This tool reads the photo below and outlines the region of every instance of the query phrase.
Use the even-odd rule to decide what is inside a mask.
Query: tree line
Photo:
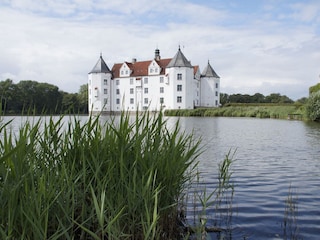
[[[23,113],[34,114],[58,114],[65,113],[88,114],[88,99],[87,86],[86,84],[81,86],[78,93],[68,93],[60,90],[57,86],[47,83],[42,83],[30,80],[23,80],[16,84],[11,79],[7,79],[0,82],[0,100],[2,113],[7,114],[19,114]]]
[[[294,103],[294,101],[285,95],[282,95],[278,93],[271,93],[270,95],[264,96],[263,94],[259,93],[255,93],[254,95],[244,94],[233,94],[229,95],[225,93],[221,93],[220,96],[220,101],[221,105],[224,105],[230,103],[275,103],[279,104],[288,103]]]
[[[87,84],[81,85],[78,93],[68,93],[60,90],[57,86],[47,83],[42,83],[31,80],[23,80],[16,84],[10,79],[0,81],[0,101],[2,113],[7,114],[88,114],[88,88]],[[265,96],[260,93],[255,93],[254,95],[244,94],[232,94],[220,93],[220,102],[222,106],[232,103],[263,103],[288,104],[295,102],[287,96],[275,93]],[[319,108],[320,104],[320,83],[309,88],[309,98],[302,98],[296,101],[302,104],[307,103],[307,113],[317,114],[311,118],[314,119],[320,119],[320,112]]]

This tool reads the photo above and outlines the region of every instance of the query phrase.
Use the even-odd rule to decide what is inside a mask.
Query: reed
[[[215,232],[217,235],[217,239],[229,239],[232,232],[232,221],[233,205],[232,207],[234,192],[234,185],[231,178],[232,176],[232,171],[231,166],[234,161],[234,157],[236,153],[236,150],[230,150],[226,155],[223,161],[219,165],[217,176],[217,184],[213,186],[209,186],[206,184],[201,182],[201,173],[198,172],[184,196],[184,205],[186,206],[189,217],[185,221],[186,228],[189,236],[193,237],[190,239],[210,239],[209,234]]]
[[[193,116],[216,117],[247,117],[264,118],[268,118],[287,119],[289,114],[300,114],[303,119],[307,119],[305,108],[303,105],[295,104],[259,104],[261,105],[253,104],[230,104],[225,106],[217,108],[204,108],[192,109],[170,110],[166,110],[165,113],[168,116]]]
[[[282,226],[283,232],[283,239],[288,239],[293,240],[302,239],[299,235],[298,218],[298,196],[296,192],[293,192],[292,186],[290,184],[287,197],[285,200],[285,204],[284,217]]]
[[[122,113],[119,120],[115,118],[110,122],[103,124],[100,117],[90,117],[84,124],[76,117],[71,118],[69,122],[64,122],[63,117],[57,119],[52,117],[46,120],[41,119],[35,122],[27,121],[20,129],[18,134],[9,130],[9,123],[0,122],[0,229],[0,239],[7,239],[173,239],[177,238],[179,207],[180,197],[194,173],[197,158],[201,151],[199,147],[200,141],[180,130],[178,122],[173,129],[168,129],[161,113],[154,115],[147,113],[141,115],[137,113],[134,120],[126,113]]]

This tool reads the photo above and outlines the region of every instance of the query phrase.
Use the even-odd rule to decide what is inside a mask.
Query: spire
[[[93,68],[89,73],[111,73],[111,72],[107,65],[103,59],[102,57],[102,53],[100,53],[100,57],[96,64]]]
[[[158,61],[161,59],[160,55],[160,51],[157,47],[156,49],[155,52],[155,60]]]
[[[202,73],[202,76],[205,77],[209,77],[220,78],[216,73],[210,64],[209,60],[208,59],[208,63],[206,67]]]
[[[181,51],[180,46],[179,44],[179,48],[178,51],[174,57],[169,63],[167,66],[167,68],[174,67],[191,67],[192,69],[192,65],[191,64],[184,55]]]

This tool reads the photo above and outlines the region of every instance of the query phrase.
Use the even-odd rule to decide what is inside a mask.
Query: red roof
[[[147,61],[141,61],[133,63],[129,62],[124,62],[127,64],[131,71],[130,77],[147,76],[148,76],[148,68],[151,63],[154,60],[149,60]],[[166,66],[168,65],[171,60],[172,59],[161,59],[158,61],[156,61],[159,66],[160,66],[161,70],[160,75],[164,75]],[[119,78],[120,76],[120,69],[123,64],[124,63],[117,63],[112,67],[112,71],[111,69],[114,78]]]

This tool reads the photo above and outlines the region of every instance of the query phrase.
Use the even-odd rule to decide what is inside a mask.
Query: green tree
[[[271,93],[270,95],[266,96],[266,102],[269,103],[293,103],[293,100],[292,100],[286,96],[285,95],[281,95],[278,93]]]
[[[308,101],[306,105],[306,110],[308,118],[313,121],[320,121],[320,91],[313,92],[315,93],[310,94]]]
[[[6,79],[8,80],[2,81],[0,83],[0,96],[2,111],[6,113],[17,113],[21,111],[21,102],[19,98],[19,88],[18,90],[16,83],[15,85],[11,79]]]
[[[251,98],[251,102],[254,103],[264,103],[265,101],[265,96],[263,94],[259,93],[255,93]]]
[[[36,81],[28,80],[23,80],[25,81],[20,81],[17,85],[20,90],[21,95],[20,96],[21,101],[23,105],[23,108],[29,111],[34,109],[35,113],[46,113],[51,114],[56,113],[60,103],[62,100],[62,96],[57,86],[52,85],[47,83],[40,83]]]
[[[309,90],[309,94],[311,94],[315,92],[320,91],[320,83],[319,83],[315,85],[310,87]]]
[[[61,107],[62,108],[62,112],[68,114],[75,113],[79,113],[79,101],[78,94],[76,93],[72,93],[62,92],[63,95]]]
[[[225,93],[220,93],[220,104],[223,105],[229,102],[229,95]]]
[[[83,84],[85,85],[81,85],[79,90],[78,95],[79,109],[80,113],[88,113],[88,84]]]

